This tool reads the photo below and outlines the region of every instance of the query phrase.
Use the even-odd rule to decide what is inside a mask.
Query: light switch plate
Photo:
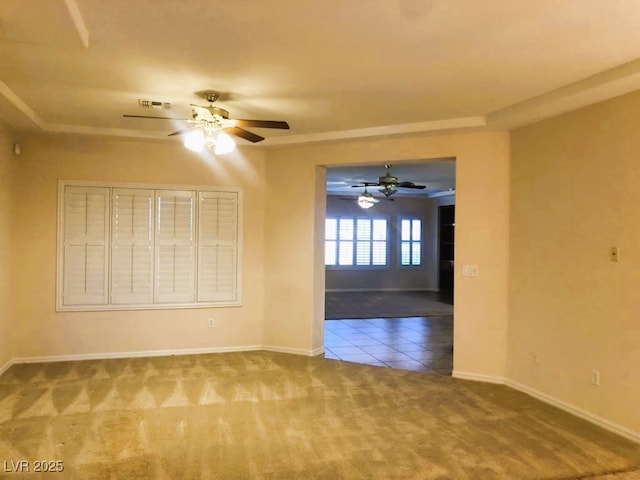
[[[462,267],[462,272],[463,276],[474,277],[478,277],[479,275],[479,270],[478,265],[466,264],[465,263]]]

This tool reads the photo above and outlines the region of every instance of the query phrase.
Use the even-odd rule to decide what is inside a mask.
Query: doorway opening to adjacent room
[[[325,310],[324,341],[326,358],[447,375],[451,375],[453,363],[453,259],[455,240],[455,160],[450,158],[392,164],[329,167],[327,171],[325,233]]]

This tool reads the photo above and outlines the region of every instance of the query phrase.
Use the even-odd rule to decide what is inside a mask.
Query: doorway
[[[439,279],[441,229],[439,223],[440,207],[455,205],[455,161],[450,158],[416,164],[393,166],[393,175],[405,184],[421,185],[419,178],[421,167],[428,173],[424,176],[432,181],[423,188],[411,188],[411,195],[396,194],[392,199],[384,199],[373,186],[370,190],[378,200],[371,208],[363,209],[357,202],[359,189],[355,190],[354,186],[370,177],[374,179],[384,166],[366,165],[359,174],[357,167],[327,168],[327,200],[325,234],[325,307],[324,338],[326,358],[447,375],[451,375],[453,359],[453,288],[440,291]],[[358,258],[358,253],[370,249],[373,255],[373,241],[377,242],[378,264],[363,264],[371,255]],[[386,234],[368,238],[375,222]]]

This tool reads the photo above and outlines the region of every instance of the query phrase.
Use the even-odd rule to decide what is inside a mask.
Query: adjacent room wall
[[[10,132],[0,124],[0,205],[4,205],[0,210],[0,373],[13,357],[12,338],[16,327],[12,310],[12,290],[13,286],[12,277],[12,241],[11,237],[12,227],[12,211],[13,199],[12,199],[13,142]]]
[[[16,246],[14,252],[15,264],[21,267],[14,270],[15,294],[14,324],[17,331],[14,355],[18,358],[75,355],[106,355],[130,352],[141,352],[243,348],[262,345],[263,330],[264,250],[264,212],[265,174],[264,153],[257,149],[239,150],[226,157],[199,156],[186,150],[179,142],[112,139],[98,136],[26,135],[22,140],[22,154],[16,164],[14,198],[16,209],[14,226]],[[242,187],[244,195],[243,307],[55,313],[56,273],[56,220],[58,183],[59,179],[116,182],[235,186]],[[215,328],[209,328],[206,321],[210,316],[216,320]]]
[[[509,198],[509,132],[440,135],[419,135],[403,137],[369,139],[273,148],[268,151],[267,170],[265,337],[267,344],[284,346],[292,350],[313,351],[322,346],[322,309],[317,305],[324,300],[314,287],[314,279],[321,275],[324,279],[324,267],[314,267],[315,252],[320,248],[324,233],[316,221],[316,209],[325,207],[316,200],[315,182],[317,166],[394,163],[439,158],[456,158],[456,271],[454,316],[454,368],[458,373],[490,378],[505,378],[506,367],[508,238]],[[463,277],[459,274],[462,264],[479,265],[480,277]]]
[[[357,192],[353,196],[327,195],[327,215],[376,216],[387,218],[390,223],[388,242],[388,267],[359,269],[327,267],[326,272],[326,289],[332,291],[367,290],[438,290],[438,206],[456,202],[454,196],[431,198],[394,196],[394,201],[383,200],[370,209],[364,210],[356,204]],[[399,256],[399,219],[403,216],[421,218],[423,222],[423,250],[422,265],[418,267],[401,267]]]
[[[640,91],[513,131],[512,137],[511,198],[511,237],[508,378],[526,387],[577,407],[632,431],[640,439],[640,293],[640,136],[638,132],[638,113],[640,109]],[[611,262],[609,256],[612,245],[620,248],[619,262]],[[600,372],[600,386],[592,385],[592,370]]]

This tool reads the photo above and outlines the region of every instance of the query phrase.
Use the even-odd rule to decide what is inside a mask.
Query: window
[[[410,219],[403,218],[401,221],[401,240],[400,244],[401,250],[401,266],[421,266],[421,255],[422,249],[421,245],[422,221],[416,218]]]
[[[354,267],[377,266],[387,266],[387,220],[380,218],[370,218],[328,217],[325,221],[325,265],[330,266]]]
[[[240,304],[240,226],[241,192],[237,189],[178,189],[164,186],[84,185],[72,182],[61,182],[59,196],[58,287],[57,310],[89,310],[207,306]]]

